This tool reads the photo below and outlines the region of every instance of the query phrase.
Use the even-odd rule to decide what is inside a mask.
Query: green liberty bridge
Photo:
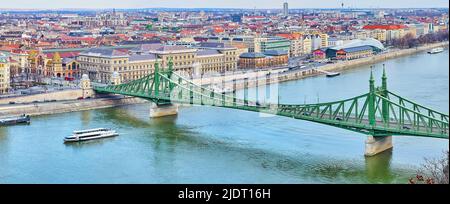
[[[449,115],[431,109],[404,98],[388,90],[386,73],[383,68],[382,87],[376,87],[372,72],[369,81],[369,92],[349,99],[331,102],[312,104],[298,104],[263,103],[248,100],[248,80],[244,80],[244,98],[239,100],[236,95],[236,80],[234,80],[232,93],[218,92],[213,89],[199,85],[173,71],[173,64],[171,60],[167,69],[160,70],[158,62],[155,65],[155,69],[153,73],[137,80],[122,84],[102,86],[95,86],[94,91],[101,93],[117,94],[142,98],[153,102],[153,106],[150,111],[152,116],[157,117],[166,115],[177,114],[178,110],[176,104],[192,104],[205,105],[249,111],[272,114],[282,116],[324,124],[368,135],[365,152],[365,156],[371,156],[393,147],[392,142],[392,136],[416,136],[449,139]]]

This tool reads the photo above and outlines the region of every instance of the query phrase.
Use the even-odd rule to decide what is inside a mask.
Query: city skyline
[[[16,2],[3,2],[0,6],[1,9],[82,9],[120,8],[118,9],[135,8],[226,8],[267,9],[282,9],[284,1],[289,3],[289,9],[308,8],[394,8],[448,8],[448,0],[431,0],[427,1],[421,0],[398,0],[394,1],[384,0],[380,0],[376,1],[372,0],[359,1],[355,0],[326,0],[321,1],[305,0],[296,1],[276,0],[244,0],[246,1],[230,0],[226,1],[212,0],[207,1],[201,0],[190,0],[189,2],[176,0],[167,1],[157,0],[153,1],[147,0],[129,0],[125,2],[118,0],[92,0],[88,3],[84,0],[81,1],[65,0],[54,1],[50,0],[23,0],[19,6]]]

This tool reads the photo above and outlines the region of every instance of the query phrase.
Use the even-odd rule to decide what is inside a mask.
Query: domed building
[[[344,44],[344,45],[332,47],[329,49],[333,49],[337,50],[341,49],[348,48],[363,46],[369,46],[373,48],[376,53],[383,51],[385,48],[383,44],[379,41],[373,38],[366,38],[364,39],[357,39],[351,40],[345,43]]]
[[[366,38],[364,39],[357,39],[348,41],[342,45],[313,51],[313,54],[317,59],[320,55],[321,59],[325,57],[330,59],[347,60],[357,59],[360,58],[369,57],[382,51],[386,49],[383,44],[379,41],[373,38]]]
[[[111,84],[113,85],[117,85],[121,84],[121,81],[120,74],[116,71],[112,73],[111,78]]]
[[[92,89],[91,82],[88,75],[87,74],[83,74],[81,79],[80,84],[82,91],[82,96],[83,98],[87,98],[93,96],[93,91]]]
[[[58,52],[54,52],[56,53],[51,54],[51,59],[47,61],[46,66],[46,76],[58,77],[58,78],[63,76],[62,59],[59,53]]]

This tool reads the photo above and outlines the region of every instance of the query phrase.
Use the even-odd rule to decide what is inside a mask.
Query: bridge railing
[[[410,100],[404,98],[392,92],[388,91],[389,94],[388,94],[387,98],[392,101],[396,101],[399,104],[403,106],[423,114],[428,115],[428,116],[448,123],[449,121],[449,115],[426,107]]]
[[[151,74],[143,78],[124,84],[94,88],[97,90],[106,92],[146,98],[159,104],[164,103],[179,103],[218,106],[230,108],[269,113],[327,124],[376,136],[397,134],[427,136],[448,138],[449,120],[447,115],[433,110],[403,98],[384,89],[378,90],[348,99],[331,102],[312,104],[275,104],[250,101],[245,94],[243,99],[237,97],[236,91],[219,93],[213,89],[196,84],[177,73],[162,73],[156,74]]]
[[[167,76],[163,76],[164,79],[170,81],[175,85],[174,89],[170,93],[172,101],[191,104],[219,106],[233,107],[238,106],[245,106],[246,104],[245,100],[239,99],[234,97],[233,93],[218,93],[213,90],[191,82],[180,75],[175,74],[170,77],[170,80]]]
[[[401,104],[378,94],[377,93],[376,109],[377,127],[386,129],[387,130],[395,131],[411,135],[432,135],[436,137],[448,138],[448,133],[449,125],[447,121],[441,119],[440,117],[436,118],[424,113],[418,111],[418,109],[414,110],[409,107],[404,105],[404,103]],[[388,112],[388,121],[383,115],[382,105],[383,103],[387,104]]]
[[[236,93],[237,90],[233,90],[233,92],[218,92],[208,87],[207,87],[193,83],[192,81],[176,73],[173,73],[169,80],[177,86],[173,91],[182,92],[181,95],[188,93],[191,89],[193,93],[194,104],[210,105],[217,106],[223,106],[242,109],[248,108],[252,109],[259,108],[267,108],[271,106],[267,103],[261,103],[254,101],[252,101],[247,98],[239,98]],[[177,96],[180,97],[180,93],[176,93]],[[169,79],[166,76],[165,79]]]
[[[327,124],[366,134],[371,128],[369,122],[368,106],[369,94],[364,94],[359,96],[343,100],[316,104],[289,105],[279,104],[279,114],[282,115]]]
[[[95,85],[94,90],[106,91],[109,91],[113,93],[116,92],[126,93],[129,92],[133,92],[142,94],[145,93],[149,95],[152,95],[152,90],[154,90],[150,88],[152,84],[151,82],[154,80],[154,76],[151,74],[137,80],[135,80],[125,84],[114,85],[102,86],[96,86]]]
[[[290,104],[281,104],[279,105],[282,109],[294,111],[296,115],[299,114],[307,116],[313,116],[322,119],[330,119],[342,121],[351,121],[360,122],[364,120],[367,115],[367,106],[368,94],[363,94],[355,97],[343,100],[322,103],[312,104],[302,104],[298,105]]]
[[[279,105],[279,109],[284,115],[301,118],[318,122],[333,124],[346,127],[348,129],[353,129],[350,127],[360,127],[371,128],[374,135],[402,134],[409,135],[430,135],[434,137],[448,138],[449,125],[447,121],[441,119],[441,116],[433,117],[398,103],[394,102],[390,99],[386,98],[379,94],[376,94],[374,111],[375,123],[373,126],[370,125],[368,105],[369,93],[348,99],[334,102],[313,104],[295,105]],[[383,112],[383,103],[387,109],[387,117]]]

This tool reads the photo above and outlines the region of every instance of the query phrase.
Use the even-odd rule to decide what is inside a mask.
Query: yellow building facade
[[[57,51],[55,54],[54,52],[52,59],[47,59],[46,64],[46,68],[44,71],[44,75],[46,76],[57,77],[61,77],[64,75],[63,70],[62,63],[62,59]]]
[[[115,50],[109,49],[93,48],[93,49],[80,53],[77,59],[80,66],[80,72],[83,74],[87,74],[90,79],[95,82],[106,83],[111,83],[111,78],[114,72],[118,73],[120,77],[120,81],[124,83],[141,78],[151,73],[154,69],[154,64],[157,58],[153,55],[128,55],[128,53],[122,52]]]
[[[9,92],[10,86],[10,64],[8,58],[4,56],[0,56],[0,94],[5,94]]]

